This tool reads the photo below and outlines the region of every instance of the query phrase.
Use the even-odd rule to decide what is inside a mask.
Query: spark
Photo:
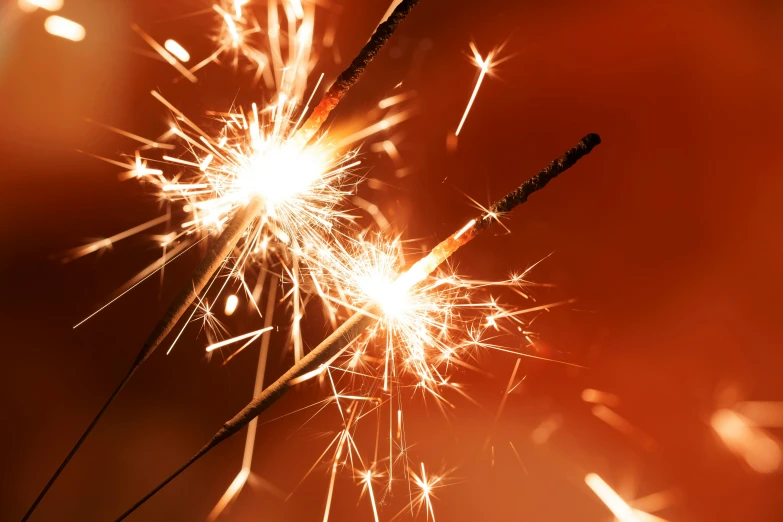
[[[562,416],[558,414],[555,414],[550,416],[539,424],[533,431],[531,434],[531,438],[534,443],[538,445],[541,445],[546,443],[555,431],[557,431],[562,425],[563,421]]]
[[[619,397],[613,394],[589,388],[583,390],[581,396],[582,400],[589,403],[600,404],[615,407],[619,404]]]
[[[379,518],[376,503],[372,485],[372,479],[373,477],[371,469],[365,472],[367,473],[362,474],[362,481],[365,485],[369,494],[369,498],[371,503],[374,518],[375,522],[379,522]]]
[[[190,55],[186,49],[179,43],[172,39],[167,39],[164,43],[164,48],[179,60],[179,61],[184,63],[190,61]]]
[[[496,51],[492,51],[483,59],[475,46],[472,42],[469,45],[472,52],[474,62],[479,68],[480,72],[473,91],[467,105],[460,122],[455,132],[455,136],[458,136],[464,124],[473,104],[485,76],[490,70],[493,65],[493,60]]]
[[[209,345],[206,349],[207,352],[210,352],[236,342],[242,340],[250,338],[249,343],[255,340],[263,333],[271,330],[274,327],[270,327],[262,328],[262,329],[247,333],[219,342]]]
[[[427,520],[431,520],[435,522],[435,517],[432,499],[434,498],[433,491],[439,484],[444,477],[438,476],[430,476],[428,479],[425,469],[423,461],[420,466],[421,474],[420,476],[411,470],[410,474],[415,485],[419,488],[419,492],[413,503],[420,509],[424,508],[427,515]]]
[[[82,40],[85,38],[86,32],[83,26],[76,22],[56,15],[48,16],[44,23],[44,28],[49,34],[73,41],[77,42]]]
[[[207,517],[210,522],[216,520],[229,504],[239,493],[250,476],[258,420],[254,419],[248,426],[242,462],[240,470],[223,495]],[[277,278],[273,275],[270,279],[264,325],[265,330],[262,334],[262,342],[258,360],[253,395],[257,395],[263,388],[270,336],[273,318],[277,284]]]
[[[18,4],[21,9],[26,12],[31,12],[38,8],[40,8],[52,12],[60,10],[63,5],[63,0],[19,0]]]
[[[780,469],[783,458],[780,444],[761,427],[734,409],[723,408],[716,411],[711,418],[710,424],[731,452],[744,459],[750,468],[759,473],[772,473]]]
[[[169,50],[160,44],[149,35],[141,29],[135,22],[131,27],[135,32],[167,62],[186,78],[193,83],[195,83],[199,80],[186,68],[175,57]]]
[[[225,307],[224,311],[225,315],[229,316],[233,314],[237,308],[239,300],[235,294],[230,294],[226,299]]]
[[[592,409],[592,413],[601,420],[618,431],[638,442],[646,450],[651,451],[655,449],[657,445],[655,440],[641,430],[616,412],[603,404],[596,404]]]
[[[628,505],[601,477],[594,473],[589,473],[585,478],[585,482],[590,488],[614,515],[619,522],[643,522],[641,518],[637,516],[635,510]]]

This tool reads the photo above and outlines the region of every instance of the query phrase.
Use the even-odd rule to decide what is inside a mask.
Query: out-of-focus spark
[[[56,11],[62,8],[63,4],[63,0],[19,0],[18,4],[21,9],[26,12],[31,12],[38,8],[40,8],[52,12]]]
[[[734,409],[743,416],[759,426],[770,428],[778,428],[783,427],[783,402],[761,401],[745,401],[737,404]]]
[[[603,404],[609,406],[615,407],[619,405],[619,397],[613,394],[589,388],[587,388],[582,391],[581,397],[583,401],[595,404]]]
[[[655,441],[651,437],[613,410],[603,404],[597,404],[592,409],[592,414],[613,428],[636,441],[647,451],[651,451],[655,449],[657,445]]]
[[[372,135],[390,128],[404,121],[413,115],[413,111],[409,109],[387,117],[372,125],[366,127],[342,139],[336,143],[336,147],[343,148],[354,144]]]
[[[641,518],[637,516],[634,509],[629,506],[600,476],[594,473],[589,473],[585,478],[585,482],[590,488],[614,515],[619,522],[643,522]]]
[[[239,300],[235,294],[231,294],[226,298],[225,307],[224,311],[225,315],[229,316],[233,314],[237,308]]]
[[[760,473],[771,473],[777,471],[781,466],[782,457],[780,444],[763,429],[747,418],[734,410],[723,407],[715,412],[710,421],[712,427],[732,453],[744,459],[753,470]]]
[[[515,456],[526,475],[529,475],[527,468],[523,462],[516,448],[510,440],[509,444]]]
[[[486,58],[482,58],[472,41],[469,45],[473,53],[473,60],[480,70],[479,76],[476,83],[461,120],[455,133],[455,136],[458,136],[464,124],[477,95],[477,94],[485,76],[493,65],[492,60],[496,51],[491,51]]]
[[[180,44],[176,41],[172,39],[167,39],[164,43],[164,48],[180,61],[184,63],[190,61],[190,55],[186,49]]]
[[[52,15],[47,18],[44,23],[45,30],[50,34],[77,42],[82,40],[85,38],[86,32],[83,26],[76,22],[56,15]]]
[[[547,442],[553,433],[562,426],[563,420],[562,416],[558,414],[553,414],[543,421],[535,428],[531,434],[532,441],[536,444],[541,445]]]
[[[406,101],[415,96],[415,91],[409,91],[382,99],[378,104],[379,109],[386,109],[401,102]]]
[[[133,23],[130,27],[168,63],[187,79],[193,83],[197,83],[197,78],[174,57],[171,53],[140,28],[137,24]]]
[[[82,246],[73,248],[68,250],[62,254],[62,258],[63,262],[71,261],[102,249],[110,248],[113,244],[167,221],[169,216],[164,215],[147,222],[136,226],[107,238],[98,240]]]

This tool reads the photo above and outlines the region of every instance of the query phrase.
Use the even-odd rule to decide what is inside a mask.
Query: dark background
[[[388,183],[383,191],[362,190],[410,237],[435,244],[473,213],[464,192],[484,204],[499,196],[590,132],[600,132],[604,142],[593,154],[513,214],[507,223],[513,234],[482,237],[458,254],[459,271],[468,276],[501,278],[554,252],[532,275],[535,280],[558,285],[537,295],[542,300],[576,297],[579,304],[544,315],[535,324],[548,355],[584,364],[588,371],[523,359],[520,370],[528,379],[511,396],[493,438],[495,462],[481,449],[515,359],[494,353],[481,359],[495,379],[465,378],[480,407],[463,400],[447,422],[435,409],[413,408],[406,419],[416,458],[433,470],[457,467],[435,504],[437,520],[609,521],[612,516],[583,483],[585,473],[597,472],[629,500],[665,490],[676,490],[675,502],[657,515],[676,522],[783,521],[780,474],[758,475],[728,451],[708,425],[722,391],[732,387],[743,399],[783,401],[781,294],[783,191],[783,4],[776,1],[549,2],[422,0],[335,114],[335,125],[361,117],[399,82],[416,91],[417,116],[394,130],[405,134],[399,149],[414,173],[399,180],[388,158],[368,153],[369,176]],[[195,251],[169,270],[163,288],[146,283],[81,328],[70,328],[158,254],[144,238],[127,240],[107,253],[63,265],[50,257],[89,238],[105,237],[160,215],[154,194],[134,182],[118,182],[115,168],[75,150],[115,157],[132,149],[133,143],[83,121],[88,117],[152,138],[164,130],[165,113],[148,93],[155,87],[191,115],[257,99],[258,91],[227,68],[210,65],[194,88],[167,65],[135,52],[145,47],[128,26],[136,21],[159,39],[176,38],[197,57],[208,53],[202,33],[212,17],[173,18],[210,7],[198,2],[67,0],[62,14],[85,25],[88,38],[76,44],[43,33],[41,12],[23,16],[8,2],[0,59],[0,205],[1,241],[0,518],[18,520],[129,365],[146,335],[199,255]],[[257,351],[246,353],[227,366],[203,358],[204,340],[190,331],[170,356],[157,352],[121,396],[39,508],[34,520],[105,520],[114,517],[199,448],[218,427],[250,398]],[[202,520],[239,470],[244,436],[223,444],[147,504],[135,520]],[[333,412],[298,430],[305,417],[295,416],[260,428],[253,471],[287,493],[294,487],[339,426]],[[327,468],[320,467],[287,503],[262,489],[245,488],[224,520],[321,520],[328,481]],[[346,60],[364,43],[389,3],[350,0],[321,9],[321,21],[338,22],[337,45]],[[504,54],[513,56],[486,79],[454,153],[446,150],[446,136],[458,122],[478,72],[466,55],[471,39],[484,52],[508,39]],[[579,396],[586,386],[619,395],[617,411],[657,442],[650,452],[595,418]],[[372,512],[347,473],[337,481],[332,520],[372,520]],[[314,401],[320,394],[315,384],[290,394],[265,415],[271,418]],[[545,445],[533,445],[530,433],[553,413],[564,422]],[[290,362],[273,349],[283,337],[274,337],[270,373],[280,373]],[[387,521],[407,500],[401,489],[380,515]],[[341,68],[327,58],[317,69],[332,79]],[[517,447],[527,472],[514,457],[508,442]]]

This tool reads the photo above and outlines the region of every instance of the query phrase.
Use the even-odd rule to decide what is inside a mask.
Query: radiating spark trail
[[[369,494],[369,498],[371,503],[372,508],[375,522],[379,522],[377,507],[372,486],[372,473],[369,469],[363,476],[363,482],[366,486]]]
[[[469,45],[473,54],[473,58],[480,71],[479,76],[476,83],[461,120],[455,133],[455,136],[458,136],[464,124],[473,104],[485,76],[493,65],[492,60],[494,56],[494,51],[489,53],[486,58],[482,58],[472,41]]]
[[[241,490],[250,475],[253,452],[258,422],[256,417],[248,426],[241,468],[239,472],[208,516],[208,521],[215,521]],[[268,355],[268,350],[276,301],[277,277],[272,275],[269,282],[268,289],[267,304],[264,316],[264,331],[262,335],[262,339],[253,391],[253,397],[262,391],[265,375],[265,371]]]
[[[252,338],[247,342],[251,342],[257,338],[263,333],[270,330],[274,327],[270,327],[264,328],[237,336],[220,342],[209,345],[206,349],[207,352],[210,352],[241,340]]]
[[[488,446],[495,428],[502,414],[505,404],[510,393],[522,358],[517,358],[512,372],[509,381],[501,399],[498,409],[484,444],[484,451]]]
[[[49,34],[73,41],[77,42],[82,40],[86,37],[86,32],[83,26],[76,22],[56,15],[52,15],[47,18],[44,23],[44,28]]]
[[[116,243],[167,221],[169,216],[163,215],[119,233],[118,233],[107,238],[98,240],[85,245],[67,250],[62,255],[63,262],[71,261],[102,249],[108,248]]]
[[[27,11],[31,11],[40,8],[52,12],[56,11],[62,8],[63,4],[63,0],[19,0],[19,5],[22,10]]]

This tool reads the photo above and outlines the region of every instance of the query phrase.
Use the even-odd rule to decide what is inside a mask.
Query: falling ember
[[[232,294],[227,297],[224,311],[225,315],[229,316],[233,314],[237,308],[238,303],[239,301],[237,295]]]
[[[48,17],[44,23],[45,30],[50,34],[73,41],[80,41],[84,39],[86,34],[84,27],[77,23],[68,19],[55,15]]]
[[[190,55],[186,49],[173,39],[167,39],[164,44],[164,48],[168,51],[180,61],[184,63],[190,61]]]

